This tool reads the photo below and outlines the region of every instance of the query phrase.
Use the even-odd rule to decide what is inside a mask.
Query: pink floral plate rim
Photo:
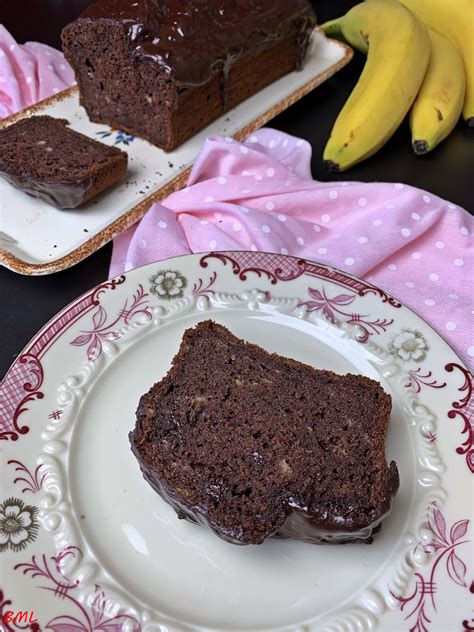
[[[449,458],[463,476],[474,473],[472,376],[462,362],[435,331],[423,321],[423,327],[397,327],[395,314],[408,311],[415,320],[422,321],[417,315],[384,291],[354,276],[319,263],[283,255],[237,251],[194,254],[144,266],[102,284],[79,297],[48,322],[24,349],[7,373],[0,386],[2,409],[0,417],[0,438],[7,457],[2,466],[3,474],[14,472],[9,498],[0,498],[0,552],[15,562],[13,570],[24,575],[43,579],[36,586],[59,595],[80,612],[73,627],[85,630],[121,630],[125,624],[135,630],[147,628],[133,613],[120,613],[113,616],[107,611],[107,596],[99,584],[88,602],[88,608],[82,608],[78,586],[67,575],[67,561],[83,555],[79,547],[68,547],[58,552],[34,549],[35,555],[18,554],[41,540],[42,527],[38,518],[39,508],[30,499],[42,492],[47,476],[39,465],[24,462],[18,447],[28,440],[35,403],[47,398],[44,388],[48,350],[70,331],[78,334],[67,339],[68,347],[92,363],[101,355],[104,345],[121,337],[120,328],[139,316],[147,320],[153,302],[168,305],[188,294],[197,298],[213,296],[224,268],[239,284],[254,281],[270,295],[272,288],[306,275],[310,281],[306,295],[301,297],[300,306],[308,312],[313,312],[330,323],[338,321],[357,328],[357,341],[366,345],[383,338],[387,353],[406,364],[406,388],[416,392],[445,393],[449,401],[446,417],[457,437]],[[439,586],[448,582],[466,592],[474,592],[474,570],[466,557],[465,544],[469,541],[470,521],[465,515],[446,514],[445,509],[434,503],[426,508],[426,526],[430,538],[417,544],[418,550],[433,558],[428,567],[415,572],[408,590],[402,593],[392,589],[394,609],[402,618],[404,629],[419,632],[442,630],[435,625],[439,607]],[[32,622],[27,625],[31,630],[51,629],[66,632],[70,615],[59,616],[47,622]],[[7,586],[0,586],[0,610],[3,616],[15,606]],[[437,366],[425,362],[432,353],[433,340],[446,351],[446,361]],[[351,310],[360,299],[369,299],[381,308],[376,313]],[[123,290],[120,305],[110,314],[107,307],[107,296]],[[463,629],[474,629],[474,624],[466,609],[455,623]],[[62,409],[56,405],[47,416],[53,422],[61,421]],[[24,622],[3,622],[4,630],[25,629]],[[134,276],[141,282],[124,290]],[[437,442],[437,433],[433,432],[428,441]],[[197,272],[193,277],[189,272],[190,268]]]

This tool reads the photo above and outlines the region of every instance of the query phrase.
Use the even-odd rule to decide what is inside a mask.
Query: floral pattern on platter
[[[413,387],[416,393],[420,393],[422,386],[438,389],[446,387],[446,382],[440,383],[435,379],[430,379],[434,377],[431,371],[429,371],[425,374],[421,373],[421,367],[417,368],[418,369],[408,371],[408,380],[404,387],[408,388]]]
[[[148,295],[144,290],[143,286],[140,284],[131,298],[127,299],[118,313],[112,320],[108,319],[107,311],[102,305],[98,305],[92,316],[92,322],[93,326],[91,329],[81,330],[81,334],[69,343],[75,346],[81,346],[88,345],[87,350],[87,357],[89,361],[94,361],[99,357],[103,349],[103,341],[111,341],[116,340],[121,337],[122,333],[116,329],[119,324],[127,325],[131,322],[132,318],[140,314],[151,320],[151,313],[148,306]]]
[[[406,362],[410,361],[423,362],[427,356],[429,350],[429,346],[427,340],[420,331],[403,328],[400,332],[391,339],[388,345],[388,349],[391,354]]]
[[[345,317],[348,324],[357,325],[360,329],[360,333],[357,337],[358,342],[366,343],[370,335],[383,333],[393,323],[393,319],[375,319],[369,320],[369,316],[350,312],[341,308],[347,306],[353,303],[356,297],[355,295],[342,294],[329,298],[324,285],[321,290],[314,288],[308,288],[308,292],[313,300],[299,302],[299,307],[305,306],[308,312],[320,311],[328,321],[334,324],[336,321],[336,315]]]
[[[39,526],[37,519],[38,508],[30,505],[25,505],[22,500],[15,498],[9,498],[0,505],[0,553],[9,548],[15,553],[23,549],[31,542],[35,540],[38,532]]]
[[[24,464],[17,460],[9,460],[6,464],[16,466],[14,471],[21,473],[21,476],[18,476],[14,479],[13,484],[19,483],[24,486],[20,493],[30,492],[34,494],[41,490],[44,482],[50,473],[50,472],[41,473],[45,465],[40,463],[32,473]]]
[[[169,301],[182,298],[184,295],[184,291],[187,286],[187,280],[179,271],[167,270],[160,270],[149,279],[150,283],[150,292],[155,295],[160,299]]]
[[[210,277],[206,285],[204,285],[205,281],[200,277],[197,282],[193,284],[193,294],[196,296],[204,296],[208,297],[214,294],[216,292],[210,288],[214,285],[218,274],[214,271]]]
[[[448,419],[455,419],[460,417],[464,424],[461,434],[467,436],[461,446],[456,448],[456,454],[465,455],[467,465],[471,472],[474,473],[474,400],[473,396],[474,390],[472,374],[466,369],[460,365],[455,363],[450,363],[445,366],[445,370],[450,373],[456,370],[462,374],[464,380],[458,391],[466,394],[461,399],[451,403],[452,408],[448,413]]]
[[[415,586],[411,594],[406,597],[391,592],[392,596],[399,602],[399,607],[402,612],[408,611],[404,620],[415,619],[409,632],[429,632],[429,625],[432,621],[431,616],[437,612],[436,599],[436,584],[435,580],[440,569],[440,563],[444,559],[446,572],[451,580],[462,588],[469,590],[466,580],[467,569],[466,565],[456,552],[456,548],[471,541],[467,539],[463,539],[467,532],[470,523],[469,519],[462,519],[454,523],[448,533],[446,521],[444,516],[435,503],[430,506],[430,517],[428,521],[428,529],[431,535],[431,543],[424,545],[418,544],[415,550],[421,546],[425,554],[433,555],[434,559],[429,576],[425,577],[419,572],[414,573]]]
[[[38,562],[35,555],[30,562],[17,564],[13,570],[21,570],[24,575],[29,575],[33,578],[41,578],[45,584],[36,587],[51,592],[60,599],[70,601],[78,611],[77,616],[65,615],[56,616],[47,623],[45,628],[58,632],[72,631],[77,632],[122,632],[125,626],[128,632],[141,632],[141,625],[133,616],[125,614],[109,614],[107,597],[99,585],[95,585],[95,591],[85,602],[75,594],[79,586],[79,580],[74,582],[65,575],[64,566],[72,558],[82,557],[82,552],[78,547],[70,546],[62,550],[55,556],[51,556],[50,560],[43,554]]]
[[[128,146],[135,140],[135,136],[123,131],[100,131],[95,134],[103,139],[107,138],[111,136],[115,133],[115,138],[114,145],[124,144],[124,145]]]

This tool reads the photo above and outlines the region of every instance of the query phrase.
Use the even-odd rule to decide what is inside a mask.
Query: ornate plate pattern
[[[471,606],[474,581],[472,553],[472,475],[474,471],[472,376],[450,348],[426,323],[383,291],[359,279],[314,262],[266,253],[224,252],[181,257],[139,268],[105,283],[76,300],[45,326],[16,360],[0,386],[0,435],[1,443],[0,546],[3,572],[0,583],[0,606],[4,630],[31,629],[59,632],[209,630],[264,630],[348,632],[380,630],[426,632],[474,629]],[[269,541],[260,547],[236,547],[220,541],[204,528],[178,521],[171,510],[143,481],[126,440],[139,396],[168,369],[184,329],[207,317],[220,321],[239,335],[272,350],[336,372],[360,372],[380,381],[393,396],[394,406],[387,444],[388,457],[397,459],[402,483],[392,511],[373,545],[319,546],[289,541]]]

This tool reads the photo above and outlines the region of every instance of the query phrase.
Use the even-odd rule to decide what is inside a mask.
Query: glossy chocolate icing
[[[74,182],[70,181],[48,181],[43,179],[35,178],[29,175],[16,175],[2,169],[0,160],[0,171],[3,178],[13,186],[34,197],[42,199],[56,207],[62,209],[72,209],[78,207],[84,200],[93,183],[91,177],[86,177],[80,180]]]
[[[309,37],[316,21],[313,10],[307,0],[99,0],[84,11],[80,19],[101,19],[121,23],[125,28],[130,44],[131,57],[152,59],[171,77],[185,87],[205,84],[215,72],[223,71],[224,92],[230,68],[237,59],[249,53],[263,49],[280,39],[294,34],[297,39],[300,52],[297,66],[302,65]]]
[[[316,505],[309,508],[290,501],[286,505],[287,516],[282,526],[274,533],[273,537],[285,539],[289,538],[316,544],[330,543],[337,544],[356,542],[372,543],[372,536],[380,531],[382,522],[391,511],[391,502],[398,489],[398,473],[393,480],[391,492],[378,513],[374,515],[371,522],[362,526],[356,524],[346,517],[341,517],[339,521]],[[143,477],[162,499],[174,509],[179,519],[184,519],[208,527],[221,538],[230,543],[240,545],[245,545],[238,530],[234,531],[224,530],[221,525],[214,524],[210,519],[204,506],[188,506],[178,498],[175,491],[170,489],[140,458],[139,453],[133,441],[131,441],[132,451],[139,461]]]

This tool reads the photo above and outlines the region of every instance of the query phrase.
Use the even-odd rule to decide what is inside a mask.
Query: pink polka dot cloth
[[[183,254],[213,250],[241,250],[266,251],[299,256],[323,262],[362,277],[388,291],[430,323],[451,345],[465,362],[472,366],[474,357],[473,322],[473,219],[466,211],[431,194],[401,183],[316,182],[312,179],[310,169],[311,146],[305,141],[265,127],[253,134],[243,144],[224,137],[211,136],[205,142],[184,189],[172,194],[160,204],[154,204],[140,222],[115,239],[110,272],[112,276],[144,264]]]
[[[70,86],[74,83],[74,73],[60,52],[46,45],[35,42],[29,42],[22,45],[17,43],[4,26],[0,24],[0,120],[14,113]]]

